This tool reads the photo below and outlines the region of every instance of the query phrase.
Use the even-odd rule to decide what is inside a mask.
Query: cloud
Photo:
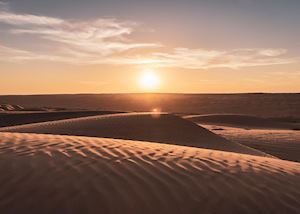
[[[296,60],[286,57],[287,50],[283,49],[272,49],[268,48],[256,49],[214,50],[181,48],[169,49],[168,51],[166,46],[163,51],[159,49],[162,45],[158,43],[138,42],[133,41],[129,38],[137,29],[137,23],[129,21],[122,21],[111,18],[105,18],[94,20],[85,21],[67,20],[59,18],[26,14],[17,14],[7,10],[0,11],[0,23],[6,24],[9,28],[7,32],[15,36],[20,36],[27,35],[43,41],[43,46],[39,46],[39,50],[24,50],[20,48],[12,48],[4,45],[0,46],[0,60],[14,62],[43,60],[57,62],[85,65],[92,64],[111,64],[115,65],[124,64],[134,65],[145,64],[149,64],[160,67],[175,67],[191,69],[230,68],[236,69],[244,67],[283,64],[292,63]],[[147,54],[137,54],[139,49],[147,50]]]
[[[29,58],[32,58],[32,53],[31,53],[27,51],[17,49],[0,45],[0,60],[5,61],[9,61],[13,62],[17,61],[21,61],[25,60]]]
[[[288,51],[281,49],[237,49],[229,51],[211,50],[199,49],[177,48],[172,52],[168,53],[154,53],[152,60],[157,60],[158,66],[165,67],[177,67],[191,69],[199,69],[222,68],[230,68],[235,69],[243,67],[261,66],[283,64],[287,64],[291,63],[296,62],[296,59],[287,58],[282,56]]]
[[[133,33],[134,28],[137,24],[133,22],[124,22],[114,19],[100,19],[82,22],[80,21],[72,21],[49,17],[24,14],[17,14],[5,11],[0,13],[0,23],[4,23],[10,26],[9,33],[16,35],[21,35],[28,34],[47,41],[47,43],[52,50],[53,55],[62,54],[61,50],[68,50],[68,53],[72,53],[79,52],[86,55],[93,55],[98,57],[102,57],[122,52],[133,49],[142,48],[159,47],[159,44],[151,43],[145,43],[131,42],[128,37]],[[56,53],[57,49],[59,49],[61,53]]]
[[[153,47],[158,47],[158,44],[150,43],[132,43],[124,41],[123,37],[132,33],[132,29],[127,26],[124,26],[114,20],[97,20],[97,21],[84,26],[68,25],[61,27],[53,29],[46,28],[24,29],[15,29],[10,32],[16,34],[29,34],[36,35],[43,39],[53,42],[60,43],[60,47],[64,47],[78,51],[82,51],[88,53],[98,54],[103,56],[132,49],[140,48]],[[98,24],[100,21],[104,23]]]
[[[0,12],[0,22],[15,25],[58,25],[63,23],[63,20],[55,18],[47,17],[43,16],[27,15],[20,15],[4,11]]]
[[[59,56],[42,54],[24,50],[19,49],[0,45],[0,61],[4,61],[16,63],[24,62],[28,61],[41,60],[47,61],[64,62],[72,63],[72,58],[63,56]]]
[[[288,50],[282,49],[262,49],[264,50],[260,50],[260,54],[264,56],[274,57],[282,55],[288,52],[286,51]]]
[[[151,47],[156,47],[160,45],[152,43],[131,43],[126,41],[125,37],[133,33],[135,23],[131,22],[123,22],[113,19],[98,19],[98,20],[87,22],[70,22],[61,20],[58,22],[52,21],[53,24],[41,27],[39,26],[30,27],[29,29],[15,29],[11,30],[11,33],[16,34],[28,34],[35,35],[43,39],[63,44],[72,49],[105,55],[120,51],[123,51],[136,48]],[[35,20],[31,20],[31,23],[47,23],[51,19],[47,18],[45,22]],[[27,20],[23,20],[26,24]]]

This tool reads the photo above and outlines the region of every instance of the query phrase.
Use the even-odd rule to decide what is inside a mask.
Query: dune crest
[[[62,111],[32,111],[8,112],[8,111],[0,113],[0,127],[5,127],[12,126],[29,124],[34,123],[46,122],[59,120],[75,118],[91,116],[97,115],[112,114],[117,112],[105,111],[85,111],[75,110],[65,111],[60,110]]]
[[[0,104],[0,111],[20,111],[24,109],[25,108],[19,105],[4,104]]]
[[[236,142],[247,146],[267,153],[281,159],[300,162],[300,131],[282,130],[247,130],[239,128],[234,128],[222,126],[208,125],[203,125],[204,127],[221,136],[233,142]]]
[[[4,213],[58,213],[147,213],[234,213],[297,213],[300,208],[300,164],[269,158],[188,147],[143,142],[84,137],[32,134],[0,133],[0,182],[1,186],[0,197],[0,210]]]
[[[254,116],[245,115],[229,114],[211,114],[207,115],[194,115],[184,116],[184,118],[199,124],[217,125],[221,125],[240,128],[259,129],[276,129],[291,130],[295,129],[300,128],[300,124],[298,123],[292,123],[287,121],[283,121],[278,119],[270,118],[265,118]]]
[[[147,141],[163,143],[189,146],[233,152],[263,156],[266,156],[266,154],[239,144],[231,142],[221,137],[194,123],[173,115],[162,113],[127,113],[125,114],[118,114],[86,117],[74,119],[70,119],[57,121],[40,123],[3,128],[0,131],[9,132],[31,133],[50,134],[71,135],[82,136],[101,137],[121,139]]]

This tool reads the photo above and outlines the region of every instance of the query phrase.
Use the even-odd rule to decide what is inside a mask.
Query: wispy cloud
[[[43,39],[48,46],[43,50],[22,50],[18,48],[12,48],[4,45],[0,47],[0,60],[4,60],[13,62],[18,61],[41,60],[79,64],[149,64],[162,67],[177,67],[190,69],[231,68],[235,69],[243,67],[271,65],[292,63],[296,60],[285,56],[287,50],[283,49],[237,49],[229,51],[227,50],[214,50],[179,48],[171,49],[167,50],[166,46],[163,51],[159,49],[162,45],[158,43],[138,42],[133,41],[129,38],[136,30],[138,26],[135,22],[117,20],[108,18],[86,21],[67,20],[59,18],[26,14],[17,14],[10,11],[1,9],[0,12],[0,22],[10,26],[7,32],[15,36],[22,35],[30,35],[38,39]],[[147,50],[147,54],[143,54],[137,55],[139,49]]]
[[[68,56],[58,55],[58,56],[32,52],[15,48],[0,45],[0,61],[4,61],[16,63],[24,62],[28,61],[41,60],[47,61],[60,62],[73,63],[73,59]]]
[[[21,61],[29,59],[33,57],[35,55],[31,53],[30,52],[13,48],[0,45],[0,59],[7,61],[15,62],[16,61]]]
[[[237,49],[229,51],[210,50],[200,49],[176,48],[173,52],[167,53],[154,53],[153,60],[157,60],[158,65],[164,67],[178,67],[192,69],[198,69],[221,68],[231,68],[235,69],[243,67],[260,66],[294,63],[296,59],[284,57],[284,55],[287,51],[283,49]]]
[[[114,19],[100,19],[82,22],[80,21],[72,21],[49,17],[24,14],[16,14],[8,11],[0,12],[0,23],[4,23],[11,26],[9,32],[15,35],[29,34],[41,39],[48,41],[50,47],[52,47],[52,54],[57,55],[73,54],[77,52],[80,54],[74,54],[78,57],[78,55],[99,58],[133,49],[142,48],[158,47],[161,45],[154,43],[139,43],[130,41],[128,37],[133,33],[136,23],[132,22],[124,22]]]
[[[55,18],[47,17],[43,16],[27,15],[21,15],[8,12],[4,11],[0,12],[0,22],[1,22],[14,25],[24,25],[28,24],[35,25],[58,25],[63,23],[63,20]]]

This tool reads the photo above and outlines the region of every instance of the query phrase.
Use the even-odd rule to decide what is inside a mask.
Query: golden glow
[[[161,109],[159,108],[153,108],[152,111],[153,113],[157,113],[161,112]]]
[[[239,93],[262,92],[294,92],[298,93],[300,90],[300,79],[299,64],[284,65],[244,69],[243,72],[239,70],[221,69],[214,69],[209,72],[206,70],[182,70],[179,68],[158,68],[152,65],[135,67],[133,66],[111,66],[101,65],[85,67],[81,66],[73,66],[61,64],[54,64],[41,62],[35,63],[28,62],[15,64],[1,63],[0,76],[0,94],[58,94],[65,93],[69,94],[80,93],[131,93],[148,92],[171,93]],[[159,80],[158,85],[152,89],[148,89],[141,85],[141,81],[143,74],[148,71],[155,74]],[[285,76],[281,71],[285,69],[289,71]],[[43,72],[39,72],[41,67],[43,67]],[[19,87],[12,87],[12,83],[17,86]],[[104,70],[108,72],[98,72]],[[157,109],[161,106],[155,106]],[[150,107],[149,111],[153,110]]]
[[[153,108],[151,112],[151,116],[154,118],[159,118],[160,117],[161,109],[159,108]]]
[[[158,88],[159,84],[160,84],[160,80],[158,75],[152,71],[150,70],[144,70],[141,75],[139,80],[140,86],[144,89],[148,90],[152,90]]]

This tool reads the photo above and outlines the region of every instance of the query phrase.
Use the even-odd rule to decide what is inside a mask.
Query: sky
[[[300,0],[147,0],[112,0],[108,1],[98,0],[0,0],[0,94],[116,93],[164,92],[171,93],[232,93],[255,92],[300,92]],[[141,84],[145,72],[155,75],[156,81],[152,88]]]

